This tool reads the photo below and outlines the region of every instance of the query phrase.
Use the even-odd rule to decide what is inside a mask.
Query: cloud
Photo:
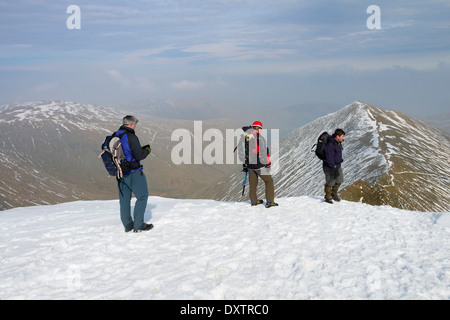
[[[426,91],[436,95],[435,101],[441,105],[448,101],[447,91],[437,92],[431,84],[437,75],[435,67],[439,62],[450,64],[450,5],[448,0],[432,0],[428,1],[408,0],[365,2],[354,0],[326,1],[270,0],[198,0],[182,1],[138,0],[134,1],[112,0],[77,0],[76,4],[81,8],[81,30],[69,31],[66,26],[66,8],[73,3],[23,0],[11,1],[0,0],[0,24],[3,31],[0,35],[0,97],[5,100],[15,100],[15,95],[44,93],[62,97],[67,94],[71,100],[86,100],[93,97],[98,104],[103,99],[122,99],[138,96],[144,98],[153,95],[184,97],[203,96],[277,104],[296,103],[303,99],[312,101],[328,95],[338,103],[376,85],[369,78],[377,71],[388,74],[390,79],[378,80],[400,90],[391,90],[389,95],[381,94],[392,101],[417,104],[417,97],[413,98],[391,80],[403,81],[404,68],[423,71],[413,74],[421,79]],[[366,26],[367,8],[372,3],[381,8],[381,30],[369,30]],[[322,87],[330,76],[331,69],[333,81],[323,93]],[[331,94],[337,86],[340,93]]]
[[[201,81],[194,81],[185,80],[181,81],[172,83],[172,87],[177,90],[196,90],[201,89],[205,87],[206,83]]]
[[[115,70],[107,70],[106,73],[114,80],[118,82],[122,85],[127,87],[130,86],[130,80],[121,75],[121,74],[119,71]]]

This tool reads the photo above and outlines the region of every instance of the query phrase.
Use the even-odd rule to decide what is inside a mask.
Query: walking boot
[[[325,184],[324,190],[325,192],[325,202],[332,204],[333,204],[332,199],[333,198],[332,195],[332,187]]]
[[[260,204],[263,204],[265,202],[262,200],[257,200],[256,202],[252,202],[251,205],[252,206],[256,206]]]
[[[144,231],[148,231],[152,229],[153,228],[153,224],[144,224],[144,227],[141,229],[133,229],[134,233],[136,233]]]
[[[279,206],[278,203],[276,203],[272,201],[273,202],[267,202],[265,206],[267,208],[269,208],[275,206]]]
[[[332,188],[332,193],[331,191],[332,199],[338,202],[342,200],[341,199],[338,194],[338,189],[339,191],[340,184],[335,184]]]

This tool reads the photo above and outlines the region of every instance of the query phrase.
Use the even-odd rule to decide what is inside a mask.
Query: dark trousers
[[[265,185],[265,191],[266,201],[269,202],[274,202],[274,185],[273,180],[271,175],[261,175],[259,170],[250,169],[248,170],[250,186],[249,197],[252,204],[256,203],[258,199],[257,197],[257,193],[258,177],[259,177],[264,181]]]
[[[144,226],[144,216],[148,199],[148,190],[146,178],[142,170],[140,170],[123,177],[119,182],[119,192],[120,212],[121,220],[126,230],[136,229],[141,230]],[[136,197],[136,201],[134,209],[134,221],[131,216],[131,204],[132,192]]]
[[[325,198],[327,199],[331,199],[335,196],[337,196],[340,185],[343,183],[343,175],[342,168],[337,169],[333,169],[326,166],[323,166],[323,170],[325,174],[325,181],[326,179],[324,191],[325,191]]]

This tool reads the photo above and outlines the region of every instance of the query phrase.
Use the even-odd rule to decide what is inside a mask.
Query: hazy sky
[[[448,112],[450,108],[450,0],[369,0],[296,1],[292,0],[180,0],[135,1],[117,0],[0,0],[0,104],[45,99],[60,99],[86,103],[113,104],[148,98],[204,99],[217,102],[227,108],[280,108],[307,102],[326,102],[346,105],[358,99],[382,108],[393,108],[415,116]],[[373,15],[366,10],[372,5],[377,5],[381,11],[380,29],[368,29],[367,20]],[[73,11],[66,12],[71,4],[80,7],[79,16]],[[79,20],[81,29],[69,29],[67,24],[71,25]]]

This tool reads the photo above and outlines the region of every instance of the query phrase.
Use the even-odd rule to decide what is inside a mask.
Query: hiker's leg
[[[334,197],[338,195],[338,191],[340,186],[343,182],[343,177],[342,168],[338,168],[340,169],[335,170],[334,179],[335,177],[335,183],[333,187],[332,188],[332,196]]]
[[[134,228],[139,230],[144,227],[144,219],[145,211],[147,206],[148,198],[148,190],[147,181],[145,175],[142,170],[138,170],[132,174],[132,190],[136,197],[136,201],[134,211]]]
[[[250,190],[249,191],[249,198],[252,204],[256,204],[257,200],[257,193],[258,177],[257,173],[253,170],[249,169],[248,173],[249,177]]]
[[[326,184],[324,186],[325,195],[325,199],[330,200],[332,200],[333,196],[332,198],[332,187]]]
[[[324,188],[325,194],[325,199],[331,200],[332,198],[331,191],[332,193],[332,188],[335,184],[336,183],[335,174],[335,170],[325,166],[323,166],[323,170],[325,175],[325,190]]]
[[[340,187],[343,182],[343,177],[342,168],[339,168],[339,169],[335,171],[335,183],[333,187],[332,186],[332,191],[331,193],[333,200],[339,201],[341,200],[338,193]]]
[[[274,185],[273,180],[271,175],[262,175],[260,176],[265,183],[265,194],[267,203],[275,202],[274,201]]]
[[[134,223],[131,217],[131,205],[130,203],[132,195],[132,192],[130,188],[130,179],[127,178],[129,177],[125,177],[120,180],[118,185],[119,189],[120,216],[125,230],[132,230]]]
[[[340,185],[341,184],[343,183],[344,179],[343,172],[342,168],[338,168],[340,169],[336,170],[335,175],[335,183]]]
[[[336,183],[332,188],[332,193],[331,193],[333,197],[334,197],[338,195],[339,188],[340,186],[341,185]]]

